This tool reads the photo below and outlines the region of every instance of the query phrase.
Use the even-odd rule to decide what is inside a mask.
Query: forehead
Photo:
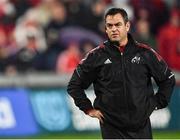
[[[122,15],[119,13],[118,13],[114,15],[108,15],[106,18],[106,23],[113,23],[111,24],[119,22],[124,22]]]

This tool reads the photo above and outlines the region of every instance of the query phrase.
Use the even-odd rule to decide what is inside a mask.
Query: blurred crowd
[[[13,74],[40,71],[52,71],[58,73],[71,73],[84,55],[93,48],[104,41],[106,38],[103,18],[104,12],[106,9],[112,6],[121,7],[127,11],[131,22],[131,32],[139,42],[145,43],[149,45],[161,55],[172,69],[180,71],[180,0],[0,0],[0,74]]]

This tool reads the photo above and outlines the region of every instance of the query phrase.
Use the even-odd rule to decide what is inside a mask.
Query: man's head
[[[121,46],[125,44],[122,44],[127,42],[127,34],[130,28],[130,23],[128,19],[128,16],[125,10],[120,8],[111,8],[106,11],[108,12],[106,12],[104,17],[105,23],[106,32],[110,40],[114,42],[119,42]]]

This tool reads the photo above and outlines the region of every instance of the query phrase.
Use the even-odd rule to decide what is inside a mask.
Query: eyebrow
[[[122,24],[122,22],[118,22],[114,24],[108,23],[105,24],[109,25],[115,25]]]

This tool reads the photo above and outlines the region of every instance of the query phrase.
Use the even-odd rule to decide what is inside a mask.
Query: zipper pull
[[[123,56],[123,52],[121,52],[121,56]]]

